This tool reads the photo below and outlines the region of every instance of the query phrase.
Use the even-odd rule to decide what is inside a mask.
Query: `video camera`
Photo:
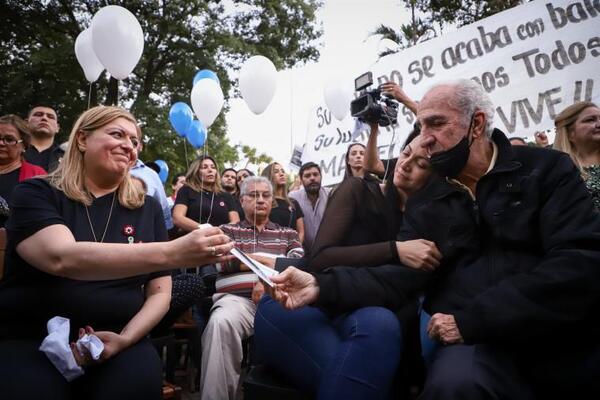
[[[381,89],[377,88],[370,90],[365,90],[373,84],[372,72],[368,72],[355,79],[355,90],[361,92],[360,96],[350,102],[351,115],[363,122],[376,122],[382,127],[397,123],[398,103],[389,97],[381,94]]]

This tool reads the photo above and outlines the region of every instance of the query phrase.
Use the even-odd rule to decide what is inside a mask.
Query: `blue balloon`
[[[193,113],[191,108],[186,104],[182,102],[178,102],[173,104],[170,110],[169,115],[169,119],[172,126],[179,136],[184,138],[193,120]]]
[[[196,73],[193,79],[193,85],[195,85],[199,80],[209,78],[207,79],[211,79],[215,80],[220,86],[220,82],[218,77],[215,72],[205,69],[201,70]]]
[[[202,123],[198,120],[194,120],[190,126],[187,133],[187,138],[190,144],[196,149],[197,149],[203,146],[206,140],[207,136],[206,130]]]
[[[169,170],[168,164],[163,160],[160,159],[158,160],[153,161],[159,166],[160,170],[158,174],[162,183],[165,184],[167,180],[168,176]]]

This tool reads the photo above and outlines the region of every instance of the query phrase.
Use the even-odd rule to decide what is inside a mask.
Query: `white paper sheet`
[[[231,249],[231,254],[235,256],[241,262],[247,266],[264,282],[269,286],[274,287],[274,283],[269,278],[278,274],[278,272],[273,269],[266,266],[248,256],[247,254],[235,248]]]

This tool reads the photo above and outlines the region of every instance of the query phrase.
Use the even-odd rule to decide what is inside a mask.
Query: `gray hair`
[[[240,187],[240,196],[246,195],[250,192],[251,186],[258,184],[263,184],[267,185],[271,194],[273,193],[273,187],[269,179],[265,177],[261,176],[250,176],[243,180]]]
[[[448,82],[435,86],[453,86],[455,89],[449,99],[448,104],[451,108],[455,109],[463,113],[462,122],[465,128],[468,128],[473,115],[476,111],[480,111],[484,113],[486,118],[485,133],[488,137],[491,137],[493,130],[494,110],[494,106],[489,96],[480,84],[470,79],[461,79]]]

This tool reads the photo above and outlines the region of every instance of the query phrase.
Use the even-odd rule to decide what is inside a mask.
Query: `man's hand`
[[[300,270],[294,267],[289,267],[281,273],[275,276],[271,277],[272,282],[276,284],[274,288],[267,289],[272,298],[281,303],[284,308],[291,310],[296,309],[315,302],[319,294],[319,288],[314,276],[306,272]]]
[[[449,314],[435,313],[430,320],[427,329],[428,336],[432,339],[436,339],[446,345],[460,343],[464,342],[457,325],[454,316]]]
[[[255,283],[255,284],[252,291],[252,297],[251,295],[252,300],[255,304],[259,304],[258,303],[264,294],[265,292],[265,288],[262,282],[259,281]]]
[[[427,271],[434,271],[439,266],[442,255],[433,242],[422,239],[416,239],[418,240],[402,241],[396,242],[397,251],[401,262],[407,266],[416,269],[423,269]]]

